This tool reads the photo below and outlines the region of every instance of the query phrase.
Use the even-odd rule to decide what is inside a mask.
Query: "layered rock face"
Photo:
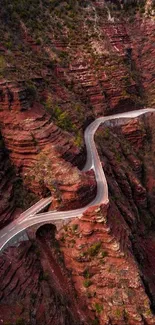
[[[34,203],[40,199],[31,192],[32,191],[27,191],[23,184],[22,179],[16,176],[15,170],[9,158],[8,150],[6,150],[3,140],[0,133],[0,228],[1,228],[8,224],[12,220],[18,216],[22,211],[28,209],[29,205]]]
[[[26,89],[19,89],[12,85],[1,84],[1,110],[0,115],[2,126],[2,133],[5,144],[10,153],[10,157],[15,167],[17,172],[23,179],[28,188],[41,197],[45,195],[49,190],[53,196],[53,205],[55,200],[55,204],[62,203],[62,208],[77,207],[86,204],[95,194],[95,180],[93,175],[82,173],[75,167],[71,163],[79,153],[78,149],[74,143],[74,137],[68,133],[64,132],[53,123],[50,116],[42,107],[39,103],[35,103],[30,108],[29,98]],[[67,162],[63,157],[68,156]]]
[[[149,4],[144,1],[91,1],[60,4],[47,2],[45,6],[41,8],[38,0],[30,9],[24,0],[21,7],[15,4],[11,7],[5,3],[1,12],[2,30],[3,36],[1,53],[1,72],[4,78],[11,80],[29,80],[34,81],[35,77],[46,80],[46,86],[52,89],[54,84],[58,84],[52,96],[55,103],[61,106],[59,99],[60,89],[65,93],[69,89],[69,95],[67,99],[67,103],[63,103],[65,109],[77,124],[81,118],[81,125],[90,116],[92,117],[107,113],[128,110],[146,105],[154,105],[154,54],[153,39],[154,31],[153,8],[154,4]],[[12,24],[18,30],[16,39],[13,41],[11,28]],[[32,12],[36,13],[33,27],[31,18]],[[80,103],[80,111],[75,104],[78,99]],[[9,27],[4,24],[7,18]],[[14,21],[14,14],[19,18]],[[24,10],[28,14],[23,16]],[[7,8],[9,13],[7,16]]]
[[[13,180],[15,180],[15,174],[13,174],[11,165],[7,153],[6,155],[6,150],[4,149],[4,145],[1,137],[0,139],[0,147],[1,145],[0,152],[0,201],[0,227],[3,227],[8,221],[9,220],[13,219],[14,209],[15,211],[15,204],[14,191]]]
[[[62,325],[66,324],[81,325],[88,325],[87,318],[80,308],[79,303],[76,299],[74,290],[71,283],[68,279],[66,280],[65,268],[61,271],[59,264],[56,260],[59,260],[58,248],[53,248],[53,254],[50,248],[50,256],[48,256],[48,242],[47,238],[44,238],[44,246],[38,239],[38,243],[25,243],[18,248],[9,248],[0,260],[1,270],[1,293],[0,298],[1,302],[0,307],[0,313],[1,315],[0,324],[24,324],[28,325],[36,324],[40,325],[45,324]]]
[[[30,9],[24,0],[21,7],[14,3],[12,7],[9,2],[2,5],[1,18],[1,26],[3,38],[1,38],[0,71],[6,81],[1,83],[1,110],[0,114],[3,127],[2,131],[6,146],[10,151],[10,156],[19,173],[27,186],[40,196],[51,192],[55,200],[54,207],[58,206],[60,200],[62,207],[77,207],[80,198],[81,203],[85,204],[87,195],[83,197],[82,193],[88,193],[90,188],[89,199],[94,195],[94,181],[91,176],[86,176],[82,179],[79,171],[71,165],[68,161],[79,166],[83,164],[84,160],[77,147],[82,145],[83,130],[91,120],[100,115],[137,108],[153,104],[154,91],[153,64],[154,50],[153,46],[154,24],[151,10],[149,14],[148,8],[153,8],[153,4],[144,4],[144,1],[140,7],[139,1],[126,2],[98,1],[88,1],[84,4],[80,2],[66,4],[61,8],[60,2],[51,4],[46,3],[45,8],[36,3]],[[33,27],[31,18],[32,12],[36,13]],[[16,40],[13,36],[15,28],[17,32]],[[25,86],[24,78],[29,86]],[[135,6],[132,12],[132,2]],[[23,12],[28,13],[23,17]],[[18,19],[13,19],[16,14]]]
[[[106,128],[100,131],[96,138],[100,145],[100,151],[108,183],[110,199],[110,209],[108,215],[108,223],[115,238],[119,239],[121,247],[126,252],[130,251],[134,254],[139,264],[146,289],[153,307],[155,294],[154,287],[154,276],[153,271],[154,255],[153,251],[154,243],[154,183],[155,179],[154,162],[154,115],[148,115],[131,121],[127,121],[125,126],[115,127],[115,133]]]
[[[0,84],[0,122],[3,139],[16,173],[24,183],[24,187],[32,191],[40,197],[52,195],[52,208],[70,209],[86,205],[95,195],[95,182],[93,173],[82,173],[77,167],[83,167],[86,158],[82,139],[85,127],[97,116],[154,105],[154,38],[153,1],[43,1],[37,0],[9,1],[1,0],[0,22],[0,78],[4,78]],[[7,250],[0,259],[2,281],[0,322],[15,325],[23,323],[30,325],[37,324],[124,325],[144,325],[155,324],[155,318],[152,312],[155,306],[154,253],[154,200],[155,196],[154,157],[154,120],[153,116],[125,122],[124,126],[101,127],[96,136],[96,141],[108,182],[110,203],[108,207],[96,207],[86,212],[81,220],[75,220],[56,235],[61,247],[56,248],[54,235],[42,233],[37,237],[35,245],[30,242]],[[16,206],[12,181],[9,159],[2,151],[0,163],[2,174],[0,189],[6,193],[1,204],[2,226],[14,217],[13,212]],[[63,266],[61,251],[64,255],[64,261],[69,272]]]
[[[94,315],[94,323],[97,324],[144,324],[154,324],[155,318],[150,309],[150,303],[141,280],[138,268],[131,254],[126,257],[121,250],[120,243],[116,236],[112,234],[111,229],[108,224],[109,215],[107,217],[105,207],[96,207],[86,212],[80,221],[74,221],[59,234],[59,240],[61,240],[61,248],[64,254],[66,264],[71,273],[76,289],[82,300],[86,301],[88,308]],[[112,212],[116,219],[120,217],[118,213],[110,207],[109,214]],[[126,235],[125,242],[129,244],[128,249],[128,253],[131,245]],[[121,220],[117,219],[118,224]],[[124,235],[122,231],[121,237]],[[117,231],[120,228],[118,225]]]
[[[129,33],[132,44],[133,54],[133,59],[137,68],[137,73],[135,70],[135,78],[141,80],[142,91],[144,91],[146,104],[148,106],[155,106],[155,84],[154,71],[154,67],[155,61],[154,63],[155,51],[152,45],[154,41],[155,27],[153,16],[153,13],[150,20],[148,17],[144,19],[141,17],[137,17],[133,24],[129,26]]]
[[[94,314],[96,321],[100,324],[154,324],[155,318],[153,314],[155,298],[154,265],[154,180],[155,176],[154,165],[154,114],[149,114],[138,119],[130,120],[120,121],[120,127],[114,120],[110,129],[110,125],[102,127],[97,131],[96,138],[101,159],[108,183],[110,204],[108,209],[105,207],[91,209],[85,213],[81,220],[73,222],[61,232],[58,236],[62,243],[61,248],[64,254],[66,264],[72,275],[77,292],[87,301],[88,307]]]

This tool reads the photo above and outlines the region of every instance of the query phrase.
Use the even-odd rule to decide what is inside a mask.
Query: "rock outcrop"
[[[0,140],[0,227],[2,227],[6,224],[13,219],[15,210],[14,186],[13,182],[15,179],[15,174],[13,174],[11,165],[7,153],[6,155],[6,150],[4,149],[4,145],[1,137]]]
[[[64,132],[53,123],[50,116],[39,103],[30,104],[30,98],[28,90],[23,88],[18,89],[14,85],[1,84],[1,109],[0,116],[2,127],[2,133],[5,144],[10,153],[10,158],[16,169],[17,174],[19,174],[28,188],[40,197],[46,195],[48,190],[53,196],[53,205],[65,208],[71,208],[85,205],[89,201],[95,196],[95,182],[94,175],[90,173],[82,173],[71,163],[79,153],[79,150],[74,143],[75,138],[67,132]],[[66,161],[64,157],[68,156]]]
[[[0,227],[4,225],[15,217],[16,208],[24,209],[24,205],[17,204],[17,198],[27,197],[26,189],[41,197],[52,194],[52,208],[69,209],[83,206],[94,198],[96,190],[93,172],[83,173],[79,170],[84,164],[86,158],[82,132],[95,117],[154,105],[155,86],[154,67],[155,50],[154,45],[154,0],[141,1],[135,0],[121,1],[53,1],[27,0],[19,1],[1,0],[0,23],[0,127],[5,147],[0,152],[0,191],[4,194],[0,198]],[[65,324],[92,325],[146,325],[155,324],[155,288],[154,269],[155,265],[154,250],[155,246],[154,237],[155,225],[154,218],[155,186],[154,153],[155,138],[154,131],[154,117],[152,115],[125,122],[124,126],[101,127],[96,134],[96,141],[108,183],[109,193],[109,207],[92,207],[79,219],[72,222],[56,235],[58,242],[50,231],[37,234],[36,243],[28,242],[13,248],[8,248],[0,258],[1,272],[1,292],[0,323],[35,325],[59,325]],[[32,204],[34,197],[29,196],[28,203]],[[18,178],[22,184],[22,192],[18,182]]]
[[[81,300],[86,301],[88,308],[94,315],[94,324],[132,324],[154,324],[155,318],[150,308],[150,302],[145,292],[145,288],[142,282],[139,270],[132,255],[125,256],[121,249],[120,243],[117,239],[117,233],[113,234],[111,230],[112,225],[108,225],[109,215],[111,213],[116,217],[117,222],[121,224],[121,220],[117,219],[118,215],[115,210],[111,210],[111,204],[107,215],[105,207],[96,207],[85,213],[81,220],[71,222],[58,236],[61,243],[61,249],[64,254],[65,263],[71,274],[78,294],[81,296]],[[130,242],[126,235],[125,243]],[[121,237],[124,235],[122,231]],[[128,254],[130,248],[128,246]]]
[[[69,279],[66,280],[64,273],[65,273],[65,269],[61,272],[59,264],[55,262],[52,252],[50,250],[50,258],[47,254],[48,247],[44,238],[44,245],[40,244],[28,243],[21,244],[19,248],[9,248],[6,252],[0,259],[1,270],[0,275],[1,279],[0,308],[1,319],[0,320],[0,324],[24,324],[28,325],[36,324],[40,325],[44,324],[61,325],[71,325],[88,325],[87,318],[82,311],[80,316],[80,308],[74,296],[75,294]],[[53,246],[53,251],[55,251],[55,258],[59,259],[59,254]],[[55,267],[54,271],[51,259]]]
[[[84,3],[78,2],[67,4],[67,2],[61,7],[60,3],[55,4],[49,3],[46,9],[33,3],[33,8],[27,8],[25,0],[22,8],[15,4],[11,6],[5,3],[0,17],[2,22],[2,31],[7,29],[8,33],[3,33],[1,56],[2,74],[7,80],[27,80],[33,82],[36,78],[39,83],[43,79],[45,88],[51,89],[56,88],[52,94],[56,104],[60,104],[59,97],[61,91],[68,96],[65,107],[75,122],[79,124],[79,118],[83,122],[88,118],[111,112],[121,111],[154,104],[154,52],[153,41],[154,35],[153,4],[148,4],[145,9],[145,1],[126,1],[118,5],[120,1],[89,1]],[[12,31],[10,26],[14,23],[17,30],[17,39],[11,42]],[[31,10],[36,13],[33,28],[31,18]],[[75,104],[79,100],[81,109],[79,113]],[[18,18],[14,22],[13,18],[16,13]],[[23,17],[23,10],[27,11],[27,15]],[[9,26],[4,25],[7,17]],[[10,49],[12,55],[10,60]]]
[[[15,218],[19,216],[22,211],[27,209],[31,204],[33,205],[39,198],[32,193],[33,192],[27,190],[23,184],[22,179],[16,176],[15,170],[9,158],[8,150],[6,150],[3,140],[0,133],[0,228],[5,226],[11,221]]]
[[[142,274],[142,278],[153,307],[154,308],[155,295],[154,286],[153,264],[154,258],[153,248],[154,246],[154,231],[155,227],[154,220],[154,186],[155,182],[154,159],[154,114],[147,114],[146,116],[133,120],[126,121],[126,125],[116,126],[112,129],[104,127],[99,130],[96,136],[96,141],[98,142],[101,157],[108,184],[110,200],[110,207],[107,219],[110,228],[114,237],[118,239],[122,250],[128,255],[130,253],[135,256]]]

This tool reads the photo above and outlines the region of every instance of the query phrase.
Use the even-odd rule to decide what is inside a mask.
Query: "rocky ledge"
[[[79,303],[75,297],[75,293],[69,278],[67,278],[65,268],[60,269],[59,263],[60,257],[57,248],[53,244],[53,251],[49,250],[48,243],[49,239],[45,237],[43,245],[40,238],[37,243],[31,243],[29,242],[21,244],[19,248],[9,248],[0,259],[0,273],[1,285],[0,302],[1,300],[0,309],[1,318],[0,322],[1,325],[8,324],[16,325],[17,324],[22,324],[29,325],[36,324],[40,325],[44,324],[61,325],[71,325],[88,325],[87,318],[84,313],[80,308]],[[52,235],[50,231],[50,240]]]
[[[27,89],[21,88],[19,89],[11,84],[3,83],[1,86],[1,105],[0,118],[2,126],[2,134],[5,144],[9,151],[10,158],[16,170],[16,173],[23,179],[25,186],[40,197],[51,194],[53,197],[53,207],[65,208],[69,209],[75,207],[83,206],[95,196],[95,191],[96,187],[95,182],[94,175],[90,173],[83,173],[76,167],[72,163],[81,152],[74,143],[75,139],[74,136],[56,126],[51,119],[51,117],[40,104],[36,102],[30,103]]]

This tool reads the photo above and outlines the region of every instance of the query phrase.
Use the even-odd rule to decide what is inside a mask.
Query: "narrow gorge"
[[[49,202],[39,213],[65,212],[82,208],[94,200],[97,193],[96,176],[92,168],[87,171],[83,169],[88,158],[84,134],[90,124],[98,118],[121,113],[137,111],[147,108],[155,109],[155,0],[83,0],[32,0],[1,0],[0,21],[0,203],[0,231],[4,232],[5,227],[16,227],[21,214],[41,199],[52,198]],[[155,225],[154,216],[155,182],[155,114],[151,112],[130,118],[108,121],[100,125],[95,134],[95,144],[105,175],[108,187],[109,203],[91,206],[79,217],[75,214],[73,219],[58,227],[51,220],[29,227],[26,231],[26,240],[10,242],[0,255],[0,324],[5,325],[155,325],[155,277],[154,273],[155,259]],[[38,214],[32,213],[31,219],[36,218]]]

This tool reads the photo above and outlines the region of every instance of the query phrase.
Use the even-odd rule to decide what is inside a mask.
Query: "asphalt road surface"
[[[50,211],[46,213],[37,213],[40,211],[52,201],[51,196],[50,198],[42,199],[30,208],[21,214],[18,218],[13,221],[7,226],[0,230],[0,250],[14,237],[26,229],[33,225],[39,224],[44,222],[55,221],[74,218],[77,217],[81,217],[84,211],[86,211],[88,207],[97,205],[102,204],[106,204],[109,202],[108,195],[108,187],[106,179],[94,141],[94,135],[99,126],[105,122],[112,120],[128,118],[128,119],[135,118],[141,115],[146,113],[155,112],[155,109],[149,108],[145,109],[127,112],[109,116],[97,118],[96,120],[89,125],[85,131],[85,142],[87,150],[87,159],[86,164],[83,171],[87,171],[93,168],[97,184],[97,194],[94,200],[86,206],[82,208],[69,211]]]

